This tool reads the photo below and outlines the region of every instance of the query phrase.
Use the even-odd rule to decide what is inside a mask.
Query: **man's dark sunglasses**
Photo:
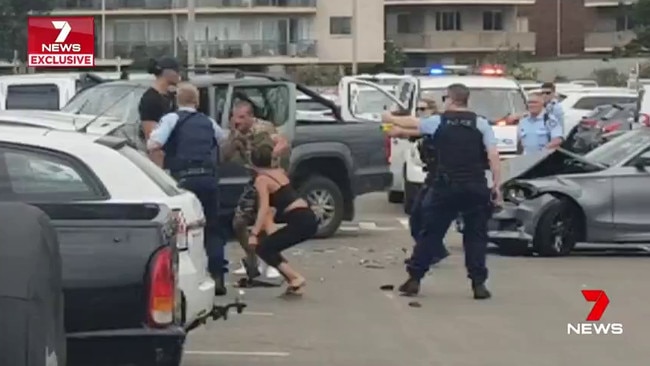
[[[428,108],[424,107],[418,107],[417,106],[416,111],[421,112],[428,110]]]
[[[542,94],[547,95],[551,95],[552,93],[552,91],[543,91]]]
[[[442,101],[445,102],[448,97],[447,95],[443,95],[442,97]]]

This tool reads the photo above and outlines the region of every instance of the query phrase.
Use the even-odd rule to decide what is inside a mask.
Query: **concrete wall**
[[[612,59],[609,61],[604,61],[601,59],[581,59],[559,60],[525,63],[526,66],[535,68],[539,70],[539,80],[551,81],[557,76],[561,76],[573,79],[580,79],[591,78],[591,75],[594,70],[608,68],[615,68],[621,73],[627,75],[632,67],[639,63],[644,63],[650,61],[648,58],[623,58],[619,59]]]

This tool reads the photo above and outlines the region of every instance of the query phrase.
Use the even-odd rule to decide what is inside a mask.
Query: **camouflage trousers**
[[[248,226],[254,225],[257,216],[258,196],[257,192],[254,186],[254,182],[251,178],[251,180],[245,187],[243,192],[238,201],[237,206],[235,210],[235,218],[237,219],[241,218],[246,222]]]

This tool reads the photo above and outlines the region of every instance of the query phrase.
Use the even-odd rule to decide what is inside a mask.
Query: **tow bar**
[[[210,315],[214,321],[220,319],[227,320],[230,309],[235,309],[238,314],[242,314],[244,309],[247,307],[247,304],[239,302],[239,300],[235,300],[235,302],[225,305],[214,305],[214,306]]]

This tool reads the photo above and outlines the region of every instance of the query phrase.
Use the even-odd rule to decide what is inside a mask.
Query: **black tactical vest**
[[[164,168],[174,172],[197,168],[212,169],[216,172],[219,150],[218,144],[214,136],[215,132],[212,122],[206,115],[200,112],[177,111],[179,118],[167,142],[163,148],[165,153]]]
[[[438,163],[438,177],[450,183],[456,184],[479,183],[488,185],[485,177],[486,159],[486,152],[481,131],[477,127],[477,114],[467,111],[449,111],[441,114],[441,123],[432,141],[438,153],[437,157]]]

